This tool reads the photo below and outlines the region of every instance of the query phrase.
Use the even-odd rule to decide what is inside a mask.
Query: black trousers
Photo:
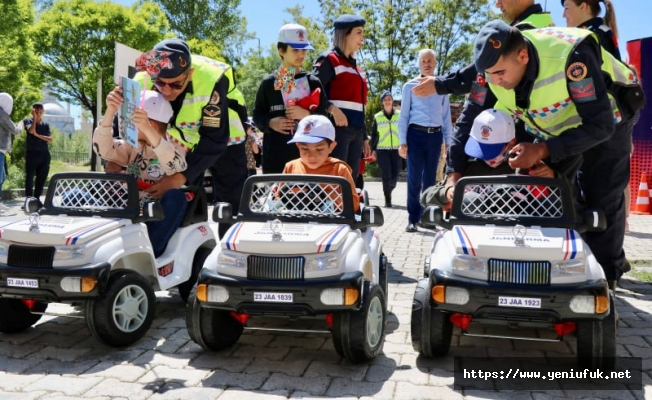
[[[628,183],[630,175],[630,155],[631,143],[630,130],[628,124],[621,124],[616,127],[616,131],[611,139],[595,147],[584,153],[584,161],[581,166],[578,175],[578,181],[585,209],[602,209],[605,215],[607,224],[606,230],[602,232],[587,232],[582,235],[602,267],[608,280],[617,280],[623,273],[623,267],[626,261],[623,247],[624,243],[626,216],[626,208],[624,190]]]
[[[397,149],[393,150],[376,150],[378,168],[380,168],[382,175],[382,185],[384,193],[391,193],[396,187],[398,181],[399,173],[402,167],[401,158],[398,153]]]
[[[36,197],[38,200],[43,193],[44,185],[49,173],[51,157],[49,152],[26,152],[25,163],[26,174],[25,181],[25,197]]]
[[[353,180],[355,181],[359,172],[360,163],[365,135],[365,129],[352,128],[347,126],[342,127],[336,127],[336,140],[337,144],[330,156],[345,162],[351,167]]]
[[[224,154],[220,156],[213,166],[209,168],[213,178],[213,200],[217,202],[228,202],[231,206],[233,215],[237,215],[239,208],[244,183],[248,176],[249,172],[247,168],[247,164],[245,148],[245,143],[228,146]],[[220,223],[218,229],[218,234],[221,239],[232,224],[224,224]]]

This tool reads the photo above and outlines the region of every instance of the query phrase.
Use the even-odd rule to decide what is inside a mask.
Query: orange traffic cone
[[[641,176],[636,203],[635,209],[632,213],[639,214],[652,214],[652,210],[650,204],[650,191],[648,188],[647,177],[647,173],[643,172]]]

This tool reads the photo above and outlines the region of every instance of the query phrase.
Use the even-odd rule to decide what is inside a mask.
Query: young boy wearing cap
[[[328,102],[320,80],[310,73],[301,69],[308,50],[314,49],[309,42],[306,28],[296,24],[287,24],[280,27],[277,48],[283,64],[275,72],[264,77],[257,91],[253,113],[253,120],[256,125],[264,134],[262,163],[263,167],[263,173],[279,173],[283,170],[285,163],[300,156],[295,146],[286,146],[292,136],[296,122],[311,114],[327,115]],[[299,100],[306,99],[311,97],[315,98],[309,106],[296,104]]]
[[[320,115],[310,115],[300,121],[295,134],[288,144],[295,143],[300,153],[300,158],[289,162],[284,166],[283,173],[294,174],[310,174],[340,176],[344,177],[349,181],[353,196],[353,207],[356,213],[359,212],[359,200],[354,181],[351,174],[351,168],[344,162],[340,160],[329,156],[337,144],[335,141],[335,128],[327,117]]]
[[[502,110],[488,109],[480,113],[474,120],[467,143],[464,148],[466,154],[472,158],[468,163],[463,176],[472,176],[505,175],[517,173],[515,169],[511,168],[508,162],[509,153],[517,143],[514,121],[511,115]],[[421,197],[421,204],[426,205],[440,205],[448,208],[453,198],[454,186],[447,186],[443,181],[425,190]],[[536,168],[532,168],[527,172],[533,176],[555,178],[555,171],[540,161]]]
[[[134,147],[123,139],[113,138],[112,119],[123,102],[122,89],[116,87],[106,98],[107,107],[104,117],[95,131],[93,137],[94,150],[101,158],[127,168],[126,173],[136,177],[141,188],[154,184],[165,176],[185,171],[187,167],[184,148],[168,140],[166,131],[168,122],[173,114],[171,104],[157,91],[146,90],[143,95],[143,108],[137,108],[134,113],[134,122],[138,130],[138,146]],[[180,224],[185,214],[188,200],[180,189],[169,189],[160,199],[164,212],[163,221],[147,222],[148,232],[156,258],[163,253],[168,242]],[[141,203],[153,200],[152,196],[144,190],[139,191]]]

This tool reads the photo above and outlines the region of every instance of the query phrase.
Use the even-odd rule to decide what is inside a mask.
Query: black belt
[[[409,128],[415,129],[421,131],[428,133],[437,133],[441,132],[441,126],[435,127],[428,127],[415,124],[409,124]]]

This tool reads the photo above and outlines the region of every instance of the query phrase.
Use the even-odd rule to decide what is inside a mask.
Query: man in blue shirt
[[[415,78],[406,83],[403,87],[401,108],[398,125],[399,139],[399,155],[407,160],[407,183],[408,191],[407,208],[410,219],[405,232],[417,232],[417,223],[421,217],[422,209],[419,200],[422,189],[426,189],[434,184],[436,180],[436,173],[441,151],[442,140],[449,146],[452,129],[449,97],[436,94],[424,97],[418,97],[412,93],[412,88],[420,82]],[[435,75],[436,59],[434,51],[430,49],[422,49],[418,55],[418,64],[422,77]]]

